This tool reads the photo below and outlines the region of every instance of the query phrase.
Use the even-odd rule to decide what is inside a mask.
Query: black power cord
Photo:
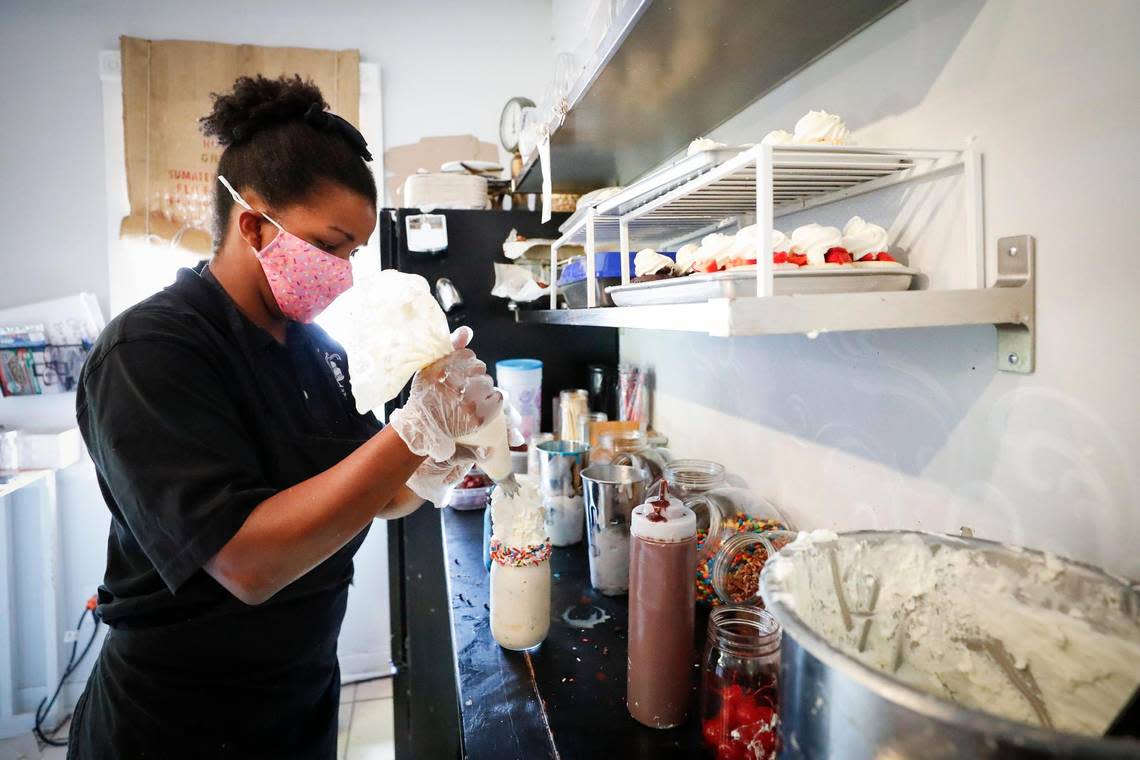
[[[87,655],[95,640],[100,624],[99,619],[95,611],[97,600],[94,596],[88,600],[75,628],[76,635],[69,658],[54,694],[49,699],[45,696],[37,708],[35,718],[34,733],[41,742],[47,745],[65,748],[69,743],[52,738],[60,729],[67,718],[54,728],[45,730],[43,724],[59,696],[66,681]],[[88,614],[92,617],[93,629],[83,651],[78,653],[78,634]]]

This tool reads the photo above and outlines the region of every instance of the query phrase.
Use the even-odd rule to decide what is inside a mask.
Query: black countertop
[[[620,750],[623,758],[700,758],[703,748],[695,715],[683,726],[669,730],[653,730],[632,720],[625,706],[627,598],[602,596],[590,587],[585,544],[554,550],[551,561],[552,579],[551,628],[546,642],[534,653],[514,653],[498,647],[491,634],[489,620],[489,578],[482,561],[483,510],[465,512],[443,509],[441,515],[459,693],[465,758],[495,760],[598,760]],[[698,612],[697,644],[702,647],[707,616]],[[698,653],[694,652],[694,709],[695,713]],[[592,627],[575,627],[573,620],[583,626],[604,617]]]

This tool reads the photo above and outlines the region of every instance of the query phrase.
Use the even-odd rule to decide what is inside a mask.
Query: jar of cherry
[[[708,757],[717,760],[775,760],[778,747],[778,686],[781,627],[770,613],[757,607],[723,606],[713,610],[709,617],[707,641],[703,660],[701,694],[702,733]]]

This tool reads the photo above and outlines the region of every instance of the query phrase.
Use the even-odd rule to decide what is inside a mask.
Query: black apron
[[[367,527],[339,551],[261,606],[229,606],[225,614],[136,629],[129,627],[112,627],[72,719],[68,760],[129,760],[149,758],[209,760],[289,758],[335,760],[340,677],[337,659],[337,641],[352,573],[352,558],[367,534]],[[288,408],[273,384],[262,376],[255,361],[246,361],[246,383],[263,405],[252,417],[257,420],[257,438],[269,448],[268,459],[273,462],[275,486],[283,489],[323,472],[345,458],[380,428],[364,419],[349,438],[309,434],[280,411]],[[197,310],[217,311],[217,284],[181,280],[174,286]],[[232,304],[227,304],[225,319],[244,356],[252,356],[248,328]],[[330,383],[339,380],[328,370]]]

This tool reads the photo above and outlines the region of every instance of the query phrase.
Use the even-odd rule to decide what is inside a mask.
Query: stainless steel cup
[[[540,486],[546,517],[546,526],[552,545],[562,547],[579,543],[583,538],[584,512],[581,474],[587,463],[588,445],[582,442],[559,440],[542,442],[537,446],[540,466]]]
[[[595,464],[585,469],[581,475],[584,493],[591,583],[600,593],[611,596],[627,593],[629,584],[629,561],[630,523],[632,510],[644,501],[649,477],[645,470],[630,466],[603,464]]]

